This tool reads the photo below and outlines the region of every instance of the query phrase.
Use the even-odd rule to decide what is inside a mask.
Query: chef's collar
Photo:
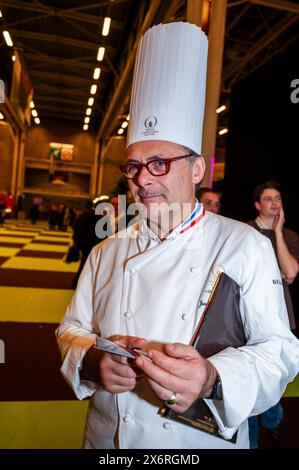
[[[198,224],[205,214],[205,210],[202,204],[196,200],[195,206],[191,214],[178,226],[167,235],[165,239],[175,238],[189,231]],[[139,226],[140,226],[139,236],[142,237],[155,239],[157,241],[161,241],[157,235],[150,229],[145,218],[141,218]]]

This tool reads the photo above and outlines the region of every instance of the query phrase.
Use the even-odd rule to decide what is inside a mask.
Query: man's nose
[[[146,186],[152,183],[152,178],[153,180],[154,176],[150,174],[146,167],[142,167],[141,170],[136,179],[136,184],[139,186]]]

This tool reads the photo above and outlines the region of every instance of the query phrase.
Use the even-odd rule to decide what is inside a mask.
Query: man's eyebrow
[[[145,160],[146,162],[152,160],[152,159],[156,159],[161,158],[161,159],[165,158],[165,155],[163,154],[156,154],[158,155],[153,155],[146,158]],[[140,161],[133,158],[128,158],[130,159],[126,160],[126,163],[138,163],[139,165]]]

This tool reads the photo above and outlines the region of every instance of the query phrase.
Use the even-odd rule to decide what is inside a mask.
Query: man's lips
[[[149,193],[140,193],[138,194],[141,199],[148,199],[162,197],[162,195],[161,194]]]

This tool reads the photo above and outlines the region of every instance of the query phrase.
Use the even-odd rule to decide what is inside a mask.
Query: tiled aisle
[[[81,402],[75,400],[72,392],[65,383],[60,374],[60,358],[54,335],[55,330],[73,294],[71,287],[73,277],[78,268],[78,263],[66,264],[63,259],[71,242],[72,232],[49,232],[46,223],[41,222],[34,226],[27,222],[21,224],[15,221],[6,221],[5,226],[0,228],[0,335],[5,344],[5,363],[0,365],[0,448],[79,448],[81,445],[87,406],[87,401]]]

